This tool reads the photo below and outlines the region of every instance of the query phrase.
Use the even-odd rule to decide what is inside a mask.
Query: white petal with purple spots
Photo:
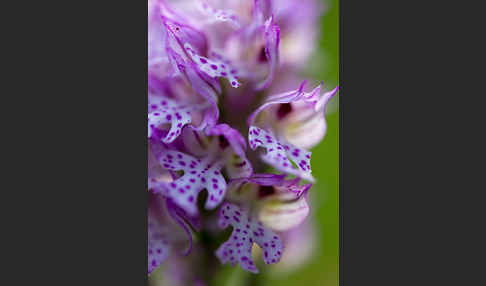
[[[194,63],[196,63],[199,69],[211,77],[215,78],[218,77],[222,77],[227,78],[231,85],[236,88],[239,87],[240,84],[237,79],[237,70],[231,66],[231,64],[229,61],[222,59],[222,57],[218,55],[219,59],[211,59],[198,55],[194,50],[190,44],[186,43],[184,47],[186,51],[192,59]]]
[[[161,140],[165,143],[171,143],[180,135],[183,127],[192,122],[192,117],[191,112],[197,110],[203,109],[206,105],[179,105],[172,100],[163,96],[149,96],[148,112],[148,138],[151,138],[154,130],[164,124],[170,124],[170,128],[166,136]]]
[[[270,133],[256,126],[251,126],[249,130],[249,141],[251,149],[255,149],[258,147],[262,147],[266,149],[266,153],[262,154],[262,160],[276,168],[276,169],[286,173],[295,175],[302,178],[311,181],[315,181],[311,174],[310,158],[311,152],[298,148],[291,144],[281,140],[279,141]],[[297,166],[296,168],[293,164]]]
[[[172,171],[184,170],[184,175],[170,183],[167,183],[165,188],[166,194],[169,197],[180,207],[192,216],[197,214],[197,197],[200,191],[207,188],[208,194],[208,198],[205,204],[205,209],[213,209],[218,206],[224,197],[226,190],[226,182],[220,171],[223,165],[218,162],[214,163],[212,158],[207,157],[202,160],[177,151],[167,150],[160,152],[154,152],[161,165],[165,168]]]
[[[219,219],[219,227],[224,228],[232,224],[233,231],[229,239],[216,251],[216,255],[223,264],[230,262],[233,266],[238,263],[244,269],[250,272],[259,273],[256,267],[251,254],[253,243],[258,244],[262,250],[264,262],[270,264],[279,262],[283,251],[283,244],[280,238],[272,231],[268,228],[264,227],[262,223],[250,218],[247,210],[233,204],[226,203],[220,208]]]

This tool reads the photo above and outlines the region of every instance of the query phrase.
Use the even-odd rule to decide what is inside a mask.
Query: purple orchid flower
[[[184,261],[191,265],[200,262],[193,250],[193,237],[207,232],[214,238],[228,226],[233,227],[229,239],[213,250],[213,256],[223,264],[230,263],[253,273],[259,272],[252,254],[253,245],[258,244],[262,250],[262,259],[267,264],[279,263],[284,251],[284,237],[304,222],[309,213],[307,194],[315,180],[311,173],[311,148],[323,139],[326,131],[325,113],[327,103],[337,92],[337,88],[322,93],[323,83],[311,90],[306,90],[305,83],[290,85],[300,81],[298,73],[313,50],[317,21],[321,8],[315,0],[226,0],[148,0],[148,186],[149,196],[148,219],[148,271],[149,275],[167,260]],[[206,247],[200,239],[194,241],[198,249]],[[203,283],[200,276],[186,278]]]

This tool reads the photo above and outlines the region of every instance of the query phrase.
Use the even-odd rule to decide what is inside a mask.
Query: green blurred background
[[[339,120],[338,97],[334,97],[327,109],[327,120],[328,128],[326,136],[322,142],[312,150],[312,171],[317,181],[310,193],[312,219],[317,230],[316,237],[316,244],[312,257],[295,271],[284,274],[267,275],[263,285],[273,285],[288,286],[302,285],[311,286],[316,285],[337,286],[339,274],[339,155]],[[326,89],[330,89],[339,84],[339,0],[323,0],[325,11],[321,19],[321,29],[318,50],[309,65],[309,75],[316,80],[324,80]]]

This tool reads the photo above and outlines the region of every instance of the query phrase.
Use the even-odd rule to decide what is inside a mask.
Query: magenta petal
[[[203,121],[204,126],[212,126],[216,124],[219,117],[219,110],[217,104],[218,97],[215,90],[208,82],[204,80],[198,72],[195,64],[189,65],[185,68],[187,78],[191,84],[193,89],[200,95],[207,100],[211,107],[211,108],[206,114]]]
[[[250,115],[248,119],[248,125],[254,125],[254,123],[257,118],[258,114],[268,107],[275,104],[288,103],[299,100],[302,98],[303,93],[303,89],[307,81],[303,81],[298,89],[291,91],[278,94],[271,96],[260,106],[253,112]]]
[[[248,180],[251,182],[262,186],[266,186],[279,185],[283,183],[286,176],[286,174],[255,174]]]
[[[262,223],[250,218],[248,211],[233,204],[226,203],[222,205],[219,214],[219,227],[224,228],[230,225],[233,226],[233,231],[228,241],[222,244],[216,252],[216,255],[223,264],[230,262],[233,266],[238,263],[244,269],[250,272],[259,273],[252,258],[252,247],[254,242],[258,244],[262,249],[264,262],[270,264],[279,262],[283,251],[283,244],[281,239],[272,231],[264,226]]]
[[[272,8],[272,1],[270,0],[254,0],[253,13],[254,22],[258,23],[262,23],[263,21],[271,16]]]
[[[273,15],[270,19],[265,22],[264,28],[265,50],[265,55],[269,62],[269,73],[264,81],[257,85],[256,89],[261,90],[266,88],[270,85],[272,81],[277,68],[279,64],[279,50],[280,34],[280,30],[278,26],[274,21]]]
[[[325,112],[325,108],[329,102],[332,97],[338,93],[336,92],[340,89],[339,88],[337,85],[334,89],[328,92],[324,93],[321,97],[317,99],[315,106],[315,110],[317,111],[321,111]]]
[[[182,51],[184,48],[184,44],[188,43],[189,44],[196,49],[198,53],[203,54],[207,53],[207,40],[205,34],[199,31],[195,28],[170,19],[166,17],[161,18],[168,32],[168,37],[174,39]]]

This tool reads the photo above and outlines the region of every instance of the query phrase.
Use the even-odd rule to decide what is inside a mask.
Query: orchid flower
[[[286,233],[298,228],[310,214],[307,194],[315,180],[311,170],[311,148],[323,139],[326,131],[325,113],[327,104],[339,88],[323,92],[323,82],[311,90],[306,90],[306,81],[284,92],[272,93],[284,75],[296,78],[314,47],[315,28],[320,6],[313,0],[226,0],[149,0],[148,11],[148,175],[149,204],[148,211],[148,275],[172,258],[189,263],[200,263],[199,252],[193,252],[193,243],[197,249],[210,247],[202,237],[210,237],[220,245],[212,250],[212,256],[222,264],[238,265],[248,272],[258,273],[257,261],[251,256],[254,243],[260,246],[265,264],[278,263],[285,252],[284,241]],[[225,242],[217,239],[231,226],[231,234]],[[194,274],[188,280],[197,282],[202,280]]]

